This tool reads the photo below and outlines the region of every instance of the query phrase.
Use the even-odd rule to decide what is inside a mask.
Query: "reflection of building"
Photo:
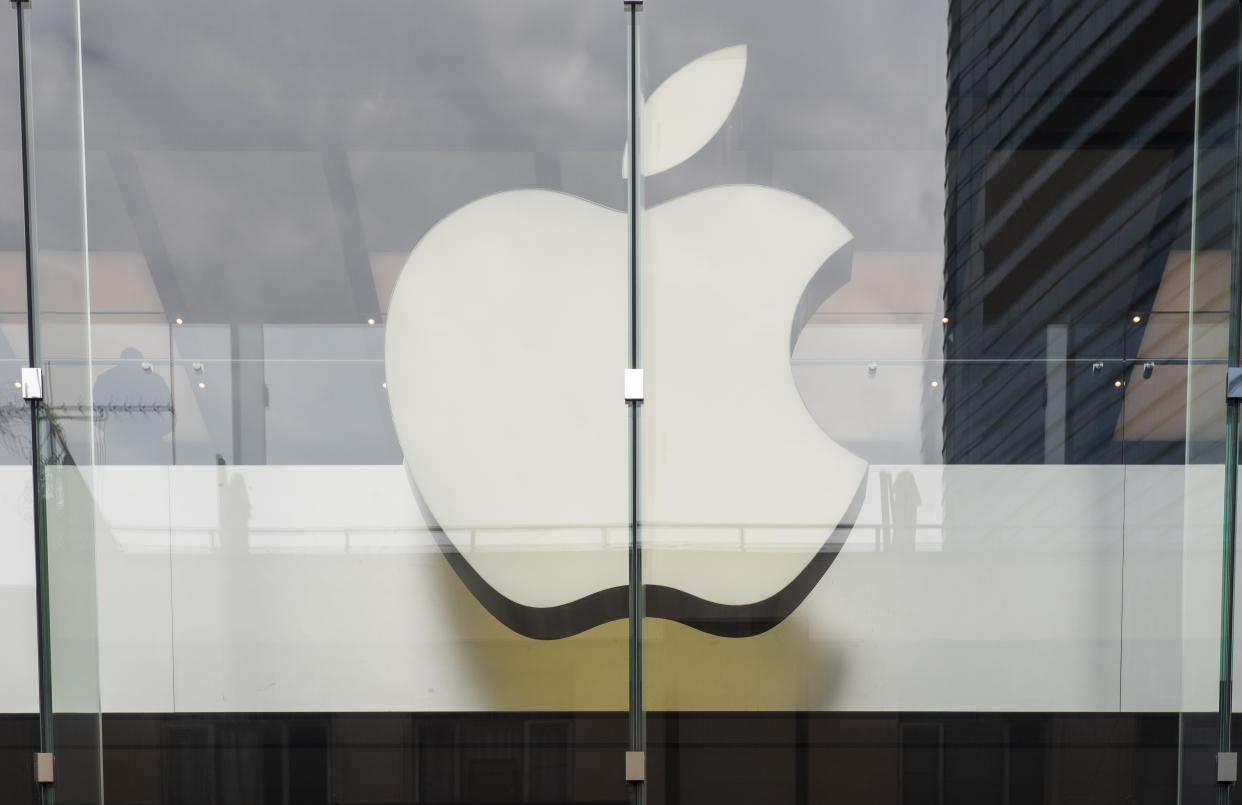
[[[1193,4],[1152,2],[1130,3],[989,3],[953,0],[950,15],[945,291],[947,376],[944,455],[949,463],[1175,463],[1183,461],[1186,336],[1187,266],[1190,238],[1196,78],[1196,10]],[[1228,164],[1210,155],[1219,136],[1231,148],[1233,82],[1232,5],[1210,1],[1205,8],[1202,86],[1199,249],[1228,248]],[[1221,303],[1199,288],[1195,308],[1201,312]],[[1221,340],[1196,343],[1199,358],[1224,346]],[[1145,407],[1139,419],[1122,416],[1123,403]],[[1200,260],[1199,276],[1228,262]]]

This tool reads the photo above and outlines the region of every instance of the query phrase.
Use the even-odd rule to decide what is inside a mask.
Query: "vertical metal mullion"
[[[50,644],[50,607],[46,515],[46,476],[42,451],[45,417],[42,399],[30,399],[30,418],[35,564],[36,615],[39,721],[39,752],[54,752]],[[13,4],[16,14],[19,84],[19,108],[22,167],[26,286],[26,309],[29,367],[42,367],[42,355],[39,324],[39,302],[37,264],[37,237],[35,217],[34,150],[32,145],[30,95],[30,63],[27,45],[28,34],[25,7],[30,0],[19,0]],[[50,805],[55,801],[51,785],[39,784],[40,802]]]
[[[629,369],[641,369],[640,312],[641,295],[640,276],[640,235],[639,222],[642,206],[639,162],[641,143],[641,111],[639,38],[639,14],[643,3],[627,0],[624,4],[627,15],[627,113],[629,148],[627,200],[627,241],[629,284]],[[645,752],[645,717],[643,699],[643,644],[642,631],[644,611],[640,518],[640,420],[641,400],[631,400],[629,404],[629,474],[630,534],[628,588],[629,654],[629,751]],[[630,803],[640,805],[645,802],[645,780],[628,781]]]
[[[1225,440],[1225,474],[1220,633],[1220,661],[1218,715],[1218,753],[1231,752],[1234,599],[1235,593],[1235,567],[1239,444],[1239,399],[1227,397]],[[1239,252],[1239,227],[1242,214],[1242,10],[1235,5],[1238,23],[1235,45],[1235,109],[1231,238],[1230,300],[1228,347],[1228,365],[1235,368],[1242,359],[1242,309],[1238,296],[1242,289],[1242,271]],[[1230,799],[1230,784],[1224,783],[1217,786],[1217,802],[1226,805]]]

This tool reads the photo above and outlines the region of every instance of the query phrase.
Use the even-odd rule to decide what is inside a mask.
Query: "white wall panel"
[[[1183,673],[1203,676],[1194,689],[1212,687],[1211,624],[1196,625],[1197,642],[1184,641],[1182,527],[1188,519],[1206,534],[1217,511],[1186,517],[1185,486],[1203,485],[1191,497],[1205,500],[1219,480],[1219,469],[1172,466],[912,466],[870,468],[867,501],[842,551],[813,592],[781,628],[795,646],[774,655],[764,637],[702,640],[706,658],[736,663],[754,645],[748,668],[796,663],[817,680],[811,703],[832,710],[984,710],[1171,711],[1183,701]],[[251,467],[100,467],[97,540],[102,695],[105,711],[472,710],[538,708],[529,691],[505,690],[506,659],[514,657],[513,674],[524,673],[541,654],[570,658],[607,639],[607,625],[567,642],[523,639],[491,620],[458,582],[423,523],[401,466],[255,466]],[[0,637],[7,649],[0,667],[0,711],[27,712],[35,709],[33,599],[27,471],[19,466],[0,471],[7,509],[18,512],[0,533],[4,572],[0,593]],[[901,497],[881,506],[884,473]],[[653,623],[653,641],[673,631]]]

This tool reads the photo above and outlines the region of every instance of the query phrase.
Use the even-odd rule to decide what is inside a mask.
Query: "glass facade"
[[[1226,399],[1226,371],[1238,355],[1240,8],[1230,1],[920,2],[484,0],[155,4],[133,0],[13,4],[0,15],[0,495],[0,801],[164,805],[507,802],[1205,803],[1240,796],[1218,781],[1217,752],[1231,749],[1233,534],[1238,408]],[[35,784],[31,753],[55,753],[55,783]],[[23,400],[21,368],[42,368],[42,398]]]

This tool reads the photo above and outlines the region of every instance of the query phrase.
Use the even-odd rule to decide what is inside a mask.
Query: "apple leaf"
[[[744,44],[711,52],[682,67],[662,83],[644,102],[641,115],[642,129],[642,148],[639,155],[643,176],[654,175],[680,164],[705,146],[723,125],[738,99],[745,74],[747,49]],[[627,139],[622,165],[622,177],[628,179],[629,143]]]

